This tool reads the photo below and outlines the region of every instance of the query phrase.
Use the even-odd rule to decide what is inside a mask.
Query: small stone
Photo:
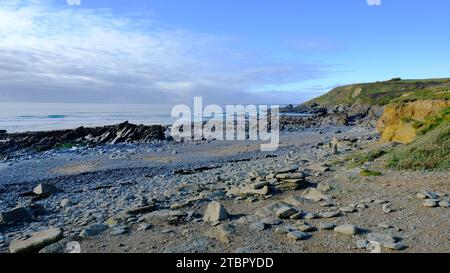
[[[392,226],[388,224],[383,223],[379,223],[381,224],[378,224],[378,226],[384,229],[388,229],[392,228]]]
[[[356,211],[355,208],[349,206],[347,207],[343,207],[339,208],[340,211],[346,213],[352,213]]]
[[[393,211],[390,203],[385,203],[387,204],[383,204],[382,209],[383,212],[387,214],[392,212]]]
[[[376,204],[384,204],[390,202],[384,199],[378,199],[373,202]]]
[[[44,184],[40,184],[33,189],[33,193],[34,193],[37,195],[48,195],[56,193],[60,191],[58,188],[53,185],[49,184],[42,183]]]
[[[320,223],[319,228],[321,230],[333,230],[336,226],[335,224],[331,223]]]
[[[316,230],[313,226],[305,224],[304,225],[300,225],[298,228],[299,231],[304,232],[311,232]]]
[[[278,227],[275,229],[275,233],[278,234],[283,235],[287,234],[292,231],[294,230],[294,228],[287,226],[281,226],[283,227]]]
[[[439,204],[435,201],[430,199],[428,199],[424,201],[423,206],[426,207],[437,207],[438,205]]]
[[[431,199],[435,199],[439,198],[439,195],[436,193],[429,191],[423,191],[422,193],[426,196]]]
[[[60,203],[60,207],[64,208],[70,206],[71,204],[71,203],[70,199],[66,198],[62,199]]]
[[[402,242],[393,243],[391,242],[387,242],[387,243],[380,244],[384,247],[388,249],[397,250],[402,250],[406,248],[406,244],[405,246]]]
[[[315,188],[308,188],[308,189],[304,191],[303,196],[304,199],[316,202],[324,201],[329,200],[332,198],[328,196],[323,194],[318,190]]]
[[[298,212],[295,208],[287,207],[282,207],[276,211],[276,216],[280,218],[281,219],[289,219],[290,217]]]
[[[442,207],[450,207],[450,202],[448,201],[441,201],[440,203],[439,201],[439,206]]]
[[[13,240],[10,244],[9,249],[10,253],[34,253],[39,251],[43,248],[54,243],[55,243],[63,238],[63,232],[61,228],[57,228],[50,229],[34,233],[28,239],[24,240]]]
[[[308,234],[300,231],[292,231],[287,234],[288,239],[296,241],[303,240],[307,239],[309,236]]]
[[[319,217],[318,216],[316,213],[312,213],[308,212],[308,213],[303,214],[303,219],[307,219],[307,220],[311,219],[315,219]]]
[[[303,215],[303,212],[299,211],[301,212],[298,212],[290,216],[290,219],[295,219],[293,220],[302,219]]]
[[[367,240],[363,239],[359,240],[358,240],[356,244],[357,244],[357,248],[360,249],[366,249],[368,246],[369,242]]]
[[[105,224],[94,224],[88,227],[89,228],[84,229],[80,232],[80,236],[84,238],[89,237],[96,236],[105,231],[109,228],[109,226]]]
[[[341,213],[336,211],[330,211],[328,212],[321,212],[320,215],[321,218],[332,218],[337,217],[341,215]]]
[[[299,166],[297,165],[292,165],[287,167],[286,167],[279,170],[278,170],[277,174],[280,174],[293,172],[297,171],[299,168]]]
[[[419,199],[423,199],[423,200],[428,198],[429,197],[422,192],[418,193],[417,192],[416,197]]]
[[[250,225],[250,227],[251,229],[256,230],[262,231],[266,229],[266,225],[264,223],[260,222],[256,222]]]
[[[362,203],[361,203],[356,206],[358,210],[359,209],[364,209],[368,207],[366,204]]]
[[[357,226],[353,225],[346,224],[344,225],[340,225],[334,228],[334,230],[337,234],[338,233],[346,235],[354,235],[358,234],[360,230],[359,229]]]
[[[213,222],[227,219],[228,217],[228,213],[224,206],[218,202],[216,201],[212,201],[214,202],[209,203],[205,212],[203,219],[206,222]]]
[[[115,236],[127,234],[129,232],[129,228],[127,227],[114,227],[110,233],[110,235]]]
[[[139,231],[145,231],[153,227],[152,226],[152,225],[145,223],[143,223],[139,225],[137,229]]]

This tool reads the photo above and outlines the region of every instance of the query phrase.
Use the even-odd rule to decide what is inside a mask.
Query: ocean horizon
[[[72,129],[80,127],[95,127],[99,126],[112,125],[127,121],[134,124],[155,125],[169,125],[173,123],[175,119],[171,117],[171,110],[174,105],[162,104],[107,104],[75,103],[0,103],[0,130],[5,130],[9,133],[15,133],[39,131],[47,131],[68,129]]]

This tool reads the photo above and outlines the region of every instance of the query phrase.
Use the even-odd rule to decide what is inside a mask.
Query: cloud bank
[[[206,101],[214,103],[271,103],[297,102],[309,93],[283,92],[276,90],[260,92],[247,92],[258,87],[318,79],[327,73],[327,67],[312,64],[272,62],[262,55],[240,52],[232,49],[233,38],[223,37],[174,28],[160,24],[151,19],[133,15],[118,15],[106,10],[92,10],[80,8],[56,6],[52,0],[12,0],[0,2],[0,101],[65,102],[104,102],[175,103],[192,101],[193,96],[204,96]]]

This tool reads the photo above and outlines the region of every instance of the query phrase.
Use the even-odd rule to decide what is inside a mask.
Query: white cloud
[[[382,4],[382,0],[367,0],[367,4],[371,6],[380,6]]]
[[[56,7],[51,0],[12,0],[0,2],[0,101],[117,101],[167,103],[183,100],[191,101],[193,95],[202,95],[221,102],[258,99],[255,94],[244,92],[254,86],[316,78],[324,73],[322,67],[309,65],[276,63],[265,61],[261,56],[249,57],[242,53],[227,49],[228,38],[166,27],[152,21],[123,16],[119,17],[106,10],[90,10],[77,7]]]

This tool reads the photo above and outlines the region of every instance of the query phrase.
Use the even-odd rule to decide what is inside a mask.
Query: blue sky
[[[0,101],[124,102],[169,103],[191,101],[194,95],[203,95],[207,101],[218,103],[298,103],[319,95],[338,85],[389,79],[393,77],[414,78],[448,77],[450,69],[449,35],[450,23],[450,2],[438,0],[372,0],[380,5],[369,5],[366,0],[263,0],[253,1],[231,0],[130,0],[126,1],[82,0],[80,6],[68,6],[65,0],[0,0]]]

